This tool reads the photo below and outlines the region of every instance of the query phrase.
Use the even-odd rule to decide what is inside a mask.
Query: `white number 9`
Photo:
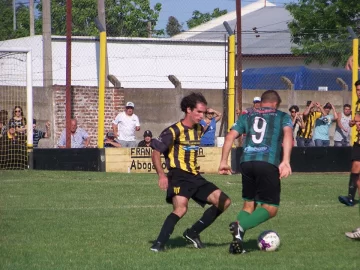
[[[265,119],[260,117],[255,117],[255,120],[253,126],[253,130],[257,133],[254,135],[252,135],[252,140],[254,143],[259,144],[263,141],[266,129],[267,123]]]

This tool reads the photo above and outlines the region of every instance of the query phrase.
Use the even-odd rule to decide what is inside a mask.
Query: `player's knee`
[[[220,191],[218,198],[218,203],[217,207],[222,211],[225,211],[231,204],[231,200],[224,192]]]
[[[262,206],[268,211],[270,218],[272,218],[276,216],[278,211],[278,207],[272,206],[264,206],[266,207]]]
[[[173,213],[180,217],[181,218],[186,214],[188,207],[186,206],[177,206],[173,211]]]

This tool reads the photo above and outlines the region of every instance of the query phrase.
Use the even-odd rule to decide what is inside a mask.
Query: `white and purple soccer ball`
[[[261,233],[258,238],[258,246],[260,250],[267,251],[275,251],[279,248],[280,244],[280,240],[279,236],[276,232],[271,230],[268,230]]]

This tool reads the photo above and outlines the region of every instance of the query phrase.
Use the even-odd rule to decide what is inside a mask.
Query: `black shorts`
[[[351,161],[360,161],[360,144],[358,143],[354,143],[352,148],[351,155]]]
[[[281,189],[279,169],[276,166],[266,162],[258,161],[248,161],[240,164],[240,171],[242,175],[242,196],[244,200],[267,204],[275,206],[279,206],[280,202],[280,195]]]
[[[200,174],[195,175],[180,169],[171,169],[167,175],[169,182],[168,186],[166,199],[167,203],[172,204],[172,198],[177,195],[185,197],[189,199],[191,198],[203,207],[207,204],[207,197],[214,191],[218,189],[218,187],[212,183],[203,178]]]

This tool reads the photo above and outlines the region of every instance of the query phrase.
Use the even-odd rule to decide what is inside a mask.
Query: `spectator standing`
[[[10,120],[10,122],[12,122],[16,124],[16,133],[17,131],[19,135],[21,135],[25,136],[26,134],[26,129],[27,121],[23,114],[23,110],[22,107],[18,106],[15,106],[13,110],[12,117]]]
[[[71,148],[87,148],[89,145],[90,141],[90,137],[87,132],[83,129],[78,127],[76,119],[71,119],[71,130],[70,128],[71,134]],[[61,134],[59,139],[58,146],[60,148],[66,148],[66,129],[64,129]]]
[[[140,141],[138,145],[138,147],[150,147],[150,142],[151,144],[152,138],[153,136],[151,131],[150,130],[146,130],[143,135],[144,139],[145,140]]]
[[[40,130],[35,127],[37,127],[37,123],[36,119],[33,119],[33,147],[36,148],[38,147],[39,140],[43,138],[48,138],[51,136],[50,129],[50,121],[46,122],[45,127],[45,132]]]
[[[4,133],[5,135],[7,130],[8,116],[8,112],[5,110],[1,110],[0,113],[0,136],[4,135]]]
[[[306,105],[307,107],[304,112],[303,115],[304,128],[298,130],[297,137],[296,136],[297,146],[300,147],[309,147],[314,146],[314,143],[312,139],[314,125],[316,119],[322,116],[322,113],[318,111],[321,106],[318,102],[309,101],[308,100]]]
[[[117,139],[119,143],[120,143],[122,147],[136,147],[136,139],[135,132],[140,130],[140,124],[138,116],[134,112],[134,102],[127,102],[126,105],[125,111],[118,114],[113,122],[112,128],[114,133],[117,134]]]
[[[322,115],[321,117],[315,120],[315,124],[314,133],[313,139],[315,143],[315,146],[320,147],[326,147],[330,146],[330,143],[329,130],[332,122],[337,120],[338,117],[334,106],[328,102],[328,103],[325,104],[323,108],[321,106],[319,107],[321,111]],[[333,110],[333,114],[329,114],[331,110]]]
[[[200,125],[202,125],[204,129],[204,133],[200,141],[200,146],[209,147],[213,147],[215,146],[216,124],[222,118],[222,114],[219,112],[211,108],[208,108],[205,114],[205,115],[204,119],[200,121]]]
[[[248,108],[244,111],[243,112],[242,114],[250,113],[253,112],[254,109],[259,109],[261,105],[261,97],[254,97],[253,102],[253,106]]]
[[[11,120],[8,125],[8,130],[4,136],[0,140],[0,168],[9,170],[20,169],[25,169],[27,166],[27,151],[25,137],[23,136],[19,136],[18,132],[16,132],[16,127],[19,125]]]
[[[304,122],[302,117],[299,113],[299,108],[297,105],[293,105],[289,108],[290,116],[292,121],[293,127],[293,137],[295,137],[296,127],[298,127],[298,129],[302,129],[305,127]]]
[[[350,145],[350,141],[351,129],[350,125],[351,117],[351,105],[347,104],[346,103],[343,107],[343,111],[342,113],[338,113],[338,117],[335,130],[334,139],[334,146],[337,147],[345,147]]]
[[[107,148],[121,148],[121,144],[115,141],[115,134],[111,131],[107,133],[104,141],[104,147]]]

